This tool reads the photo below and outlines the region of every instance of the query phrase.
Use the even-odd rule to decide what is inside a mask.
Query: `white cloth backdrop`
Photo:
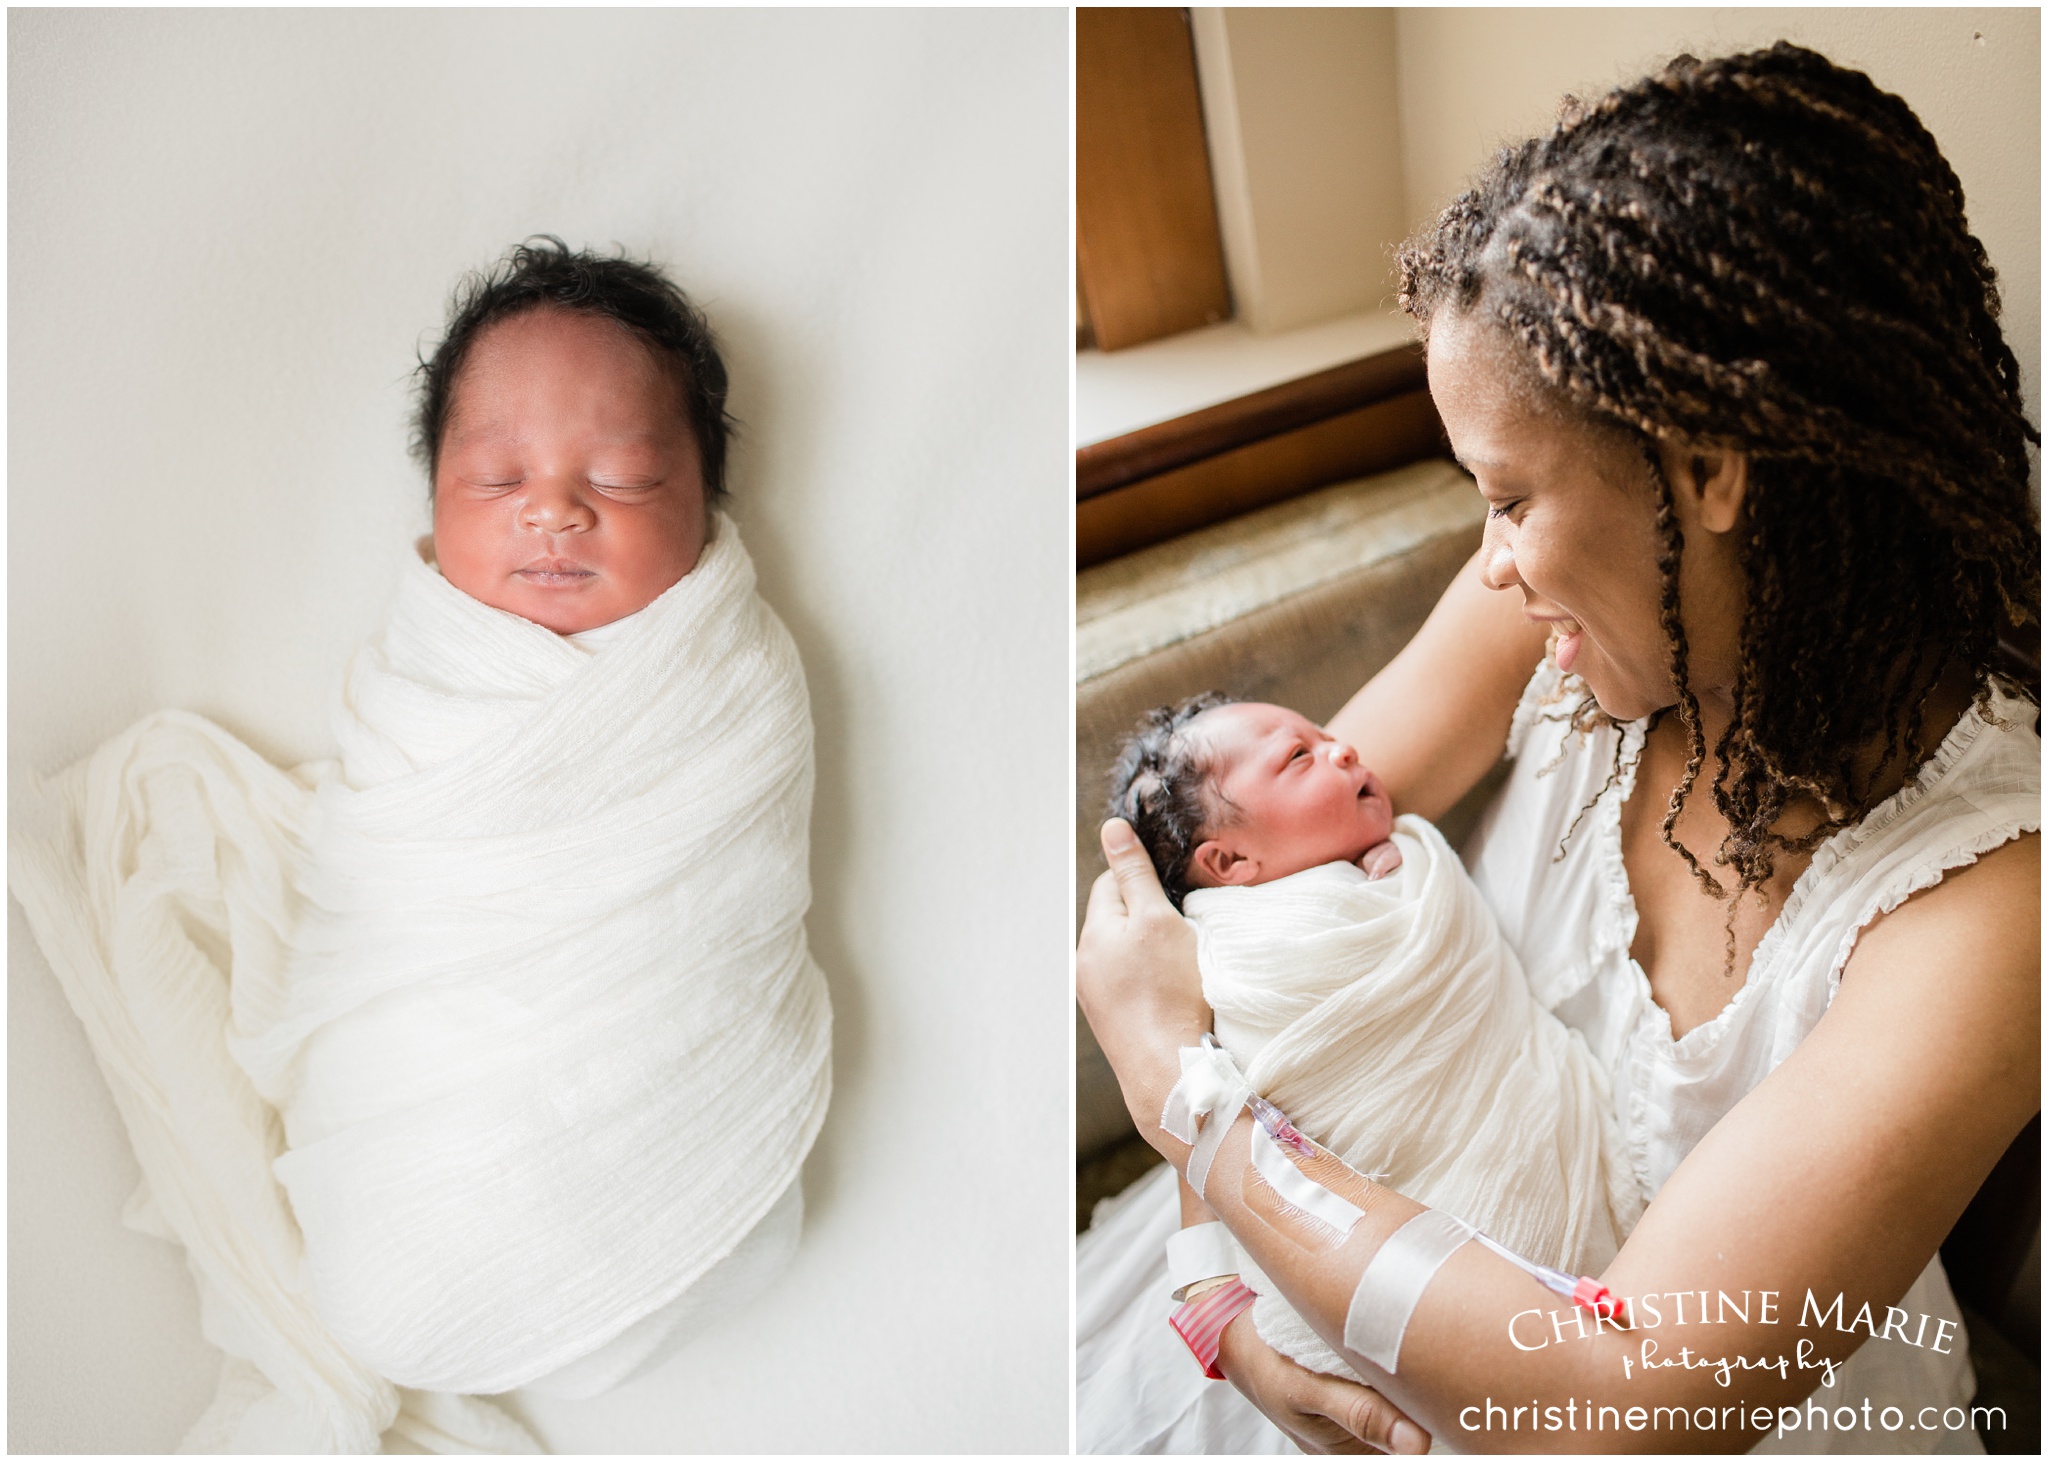
[[[406,541],[426,526],[422,484],[404,453],[410,368],[457,275],[533,231],[655,255],[710,312],[725,339],[741,421],[732,509],[806,665],[818,734],[811,941],[836,1009],[834,1105],[804,1179],[810,1217],[797,1262],[763,1301],[640,1382],[590,1401],[512,1400],[555,1451],[1065,1450],[1067,1429],[1067,423],[1066,16],[1047,12],[38,12],[9,17],[9,760],[47,770],[158,706],[213,716],[282,764],[330,752],[325,725],[347,651],[378,622]],[[159,1451],[173,1444],[211,1395],[215,1372],[177,1251],[118,1225],[134,1164],[81,1034],[12,906],[9,933],[9,1438],[12,1451]]]

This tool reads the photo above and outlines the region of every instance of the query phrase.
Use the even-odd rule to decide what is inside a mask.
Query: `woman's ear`
[[[1220,841],[1212,839],[1199,844],[1190,859],[1191,883],[1198,887],[1230,886],[1247,884],[1256,879],[1260,868],[1256,860],[1232,850]]]
[[[1714,533],[1730,533],[1740,522],[1747,489],[1748,456],[1739,452],[1701,448],[1683,442],[1667,441],[1659,446],[1663,471],[1687,524]]]

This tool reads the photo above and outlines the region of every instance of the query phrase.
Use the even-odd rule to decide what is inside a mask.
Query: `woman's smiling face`
[[[490,326],[475,342],[457,380],[435,474],[434,543],[443,577],[472,597],[567,635],[616,621],[647,606],[694,567],[706,539],[707,515],[700,457],[675,380],[654,352],[622,325],[592,314],[542,307]]]
[[[1583,679],[1609,717],[1631,721],[1675,702],[1670,648],[1660,615],[1662,588],[1656,490],[1642,450],[1621,432],[1574,420],[1549,405],[1506,334],[1471,312],[1445,311],[1433,319],[1428,349],[1429,388],[1459,461],[1474,477],[1488,507],[1481,554],[1484,579],[1491,588],[1519,591],[1527,617],[1553,626],[1558,665]],[[1726,532],[1700,531],[1699,492],[1689,490],[1694,459],[1672,448],[1661,454],[1679,525],[1686,535],[1680,582],[1690,684],[1703,697],[1732,682],[1744,591]]]

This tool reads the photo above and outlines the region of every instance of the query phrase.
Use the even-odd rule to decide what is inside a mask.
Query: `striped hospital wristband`
[[[1228,1324],[1256,1300],[1256,1293],[1238,1279],[1233,1280],[1176,1309],[1169,1318],[1169,1323],[1187,1345],[1203,1368],[1204,1375],[1211,1379],[1225,1379],[1217,1366],[1221,1335]]]

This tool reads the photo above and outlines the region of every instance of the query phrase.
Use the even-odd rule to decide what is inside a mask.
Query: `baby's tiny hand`
[[[1390,838],[1368,850],[1359,860],[1359,865],[1369,878],[1375,880],[1385,877],[1400,867],[1403,858],[1397,845]]]

